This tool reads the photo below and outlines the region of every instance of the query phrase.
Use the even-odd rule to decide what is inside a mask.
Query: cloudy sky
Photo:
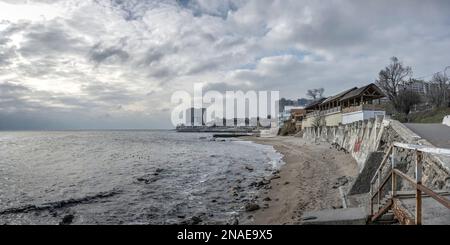
[[[282,97],[295,98],[304,97],[308,88],[324,87],[328,96],[350,87],[373,82],[378,72],[388,63],[391,56],[397,56],[412,68],[416,77],[425,76],[441,70],[450,64],[450,1],[422,1],[416,0],[400,1],[349,1],[341,0],[319,1],[282,0],[102,0],[0,0],[0,129],[162,128],[170,128],[171,96],[174,91],[182,89],[192,91],[193,82],[204,82],[213,90],[279,90]]]

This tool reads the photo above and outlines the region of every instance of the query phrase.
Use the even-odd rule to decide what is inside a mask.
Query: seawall
[[[417,135],[402,124],[396,120],[386,119],[382,117],[374,119],[356,122],[350,124],[331,127],[305,128],[303,137],[311,141],[328,142],[336,147],[349,153],[358,162],[358,172],[368,174],[366,169],[374,169],[374,166],[366,166],[369,164],[379,166],[381,160],[373,161],[378,158],[372,158],[368,161],[369,157],[375,152],[386,152],[393,142],[399,142],[412,144],[433,145],[429,142]],[[426,154],[424,158],[423,184],[433,189],[440,190],[450,187],[450,159],[439,156]],[[396,162],[401,169],[410,176],[414,176],[415,163],[414,158],[414,152],[400,149],[395,153]],[[400,183],[401,189],[409,189],[409,187]],[[389,163],[385,166],[389,167]]]

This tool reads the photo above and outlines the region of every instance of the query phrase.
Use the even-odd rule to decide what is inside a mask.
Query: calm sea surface
[[[178,133],[170,131],[101,131],[69,132],[0,132],[0,224],[58,224],[62,221],[75,224],[180,224],[193,221],[205,224],[225,224],[235,222],[236,219],[244,219],[243,205],[259,193],[251,184],[268,175],[281,164],[281,156],[271,147],[237,140],[213,141],[210,134],[198,134]]]

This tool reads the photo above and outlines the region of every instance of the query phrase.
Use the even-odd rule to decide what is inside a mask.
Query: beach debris
[[[158,175],[164,171],[165,170],[161,168],[157,168],[155,171],[154,175]]]
[[[334,189],[336,189],[342,186],[344,186],[349,182],[349,178],[345,176],[341,176],[343,177],[339,177],[335,182],[332,187]]]
[[[149,176],[143,176],[145,177],[140,177],[136,179],[138,182],[142,182],[146,184],[154,183],[155,182],[159,180],[160,179],[159,177]]]
[[[281,176],[277,174],[272,176],[271,175],[270,180],[279,179],[281,178]]]
[[[291,182],[288,181],[284,182],[284,185],[289,185],[290,183]]]
[[[201,218],[197,216],[193,216],[191,219],[192,223],[192,225],[196,225],[202,222],[202,219]]]
[[[332,209],[343,209],[343,206],[341,205],[337,205],[339,206],[332,206]]]
[[[303,221],[314,220],[318,218],[314,216],[313,216],[309,216],[302,218]]]
[[[146,184],[150,184],[155,182],[161,179],[160,174],[164,172],[166,170],[158,167],[154,172],[153,174],[148,174],[141,177],[136,178],[136,179],[138,182],[142,182]]]
[[[231,195],[235,197],[238,197],[239,195],[239,193],[242,189],[242,187],[238,185],[235,186],[231,188],[230,188],[229,192],[231,192]]]
[[[267,202],[272,200],[271,199],[270,197],[269,197],[267,197],[262,200]]]
[[[270,180],[263,179],[263,180],[257,182],[253,182],[248,185],[251,187],[255,187],[260,188],[266,186],[270,184]]]
[[[75,215],[70,214],[69,215],[65,215],[62,220],[59,224],[60,225],[70,225],[73,221],[75,217],[73,216]]]
[[[203,222],[202,218],[199,217],[201,216],[193,216],[189,219],[185,220],[180,223],[180,225],[198,225]]]
[[[251,202],[248,203],[244,205],[246,206],[244,207],[246,212],[250,212],[255,211],[260,209],[260,206],[258,204]]]
[[[237,217],[233,217],[228,223],[227,221],[227,225],[231,225],[235,226],[239,225],[239,219]]]

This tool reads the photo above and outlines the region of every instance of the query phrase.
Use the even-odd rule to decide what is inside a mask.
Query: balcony
[[[343,113],[349,113],[361,111],[384,111],[384,107],[382,105],[376,104],[362,104],[364,105],[354,106],[348,107],[343,109],[342,112]]]
[[[327,115],[341,112],[341,108],[340,106],[329,109],[319,111],[315,111],[307,114],[306,116],[307,118],[310,117],[321,116],[325,116]]]

